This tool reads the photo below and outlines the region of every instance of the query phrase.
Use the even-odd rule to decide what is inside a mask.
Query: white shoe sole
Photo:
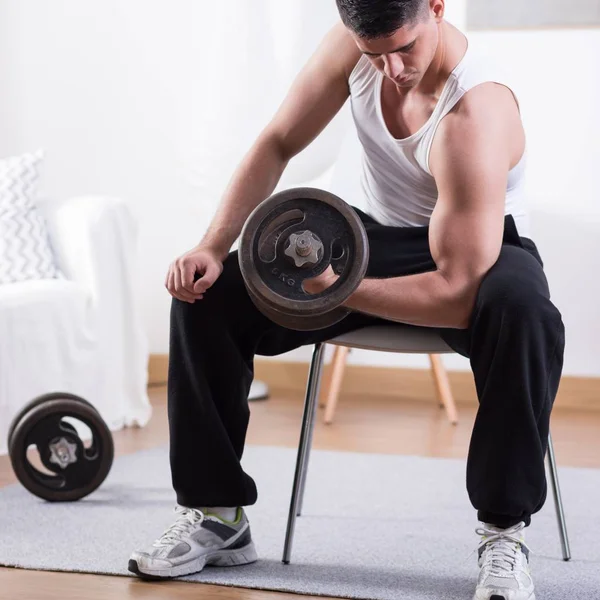
[[[129,571],[144,578],[155,578],[159,579],[179,577],[200,572],[207,565],[223,567],[235,566],[253,563],[258,557],[253,541],[245,547],[233,550],[225,549],[201,556],[195,559],[170,568],[160,569],[150,569],[140,566],[137,560],[130,559],[128,567]]]

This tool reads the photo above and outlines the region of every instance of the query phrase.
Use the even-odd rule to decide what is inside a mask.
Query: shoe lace
[[[203,522],[205,518],[204,514],[201,510],[193,508],[189,508],[177,506],[174,510],[179,516],[173,524],[169,528],[165,530],[161,537],[154,542],[153,546],[157,548],[162,548],[179,541],[182,535],[186,533],[193,526]]]
[[[478,546],[477,551],[485,546],[484,556],[485,558],[482,568],[485,569],[488,575],[499,577],[505,577],[515,571],[517,563],[518,554],[522,547],[529,549],[518,535],[521,530],[525,527],[524,523],[520,523],[512,528],[500,531],[483,527],[476,529],[476,533],[484,537]]]

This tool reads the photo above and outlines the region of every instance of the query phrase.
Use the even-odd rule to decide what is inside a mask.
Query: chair
[[[342,345],[337,345],[332,358],[328,388],[325,392],[326,401],[321,405],[325,409],[324,416],[324,423],[328,425],[332,424],[339,397],[348,354],[351,350],[350,346]],[[431,372],[435,386],[437,396],[440,403],[440,407],[445,409],[449,422],[453,425],[458,425],[458,413],[450,386],[449,380],[445,369],[438,354],[429,354]]]
[[[453,353],[453,351],[439,336],[434,330],[415,328],[401,324],[386,324],[367,327],[338,337],[328,342],[334,345],[380,351],[400,353],[435,354]],[[297,459],[282,561],[285,565],[290,563],[296,518],[301,515],[311,446],[324,357],[324,343],[315,344],[309,373]],[[571,554],[558,478],[554,449],[550,435],[547,457],[561,540],[563,558],[566,562],[571,559]]]

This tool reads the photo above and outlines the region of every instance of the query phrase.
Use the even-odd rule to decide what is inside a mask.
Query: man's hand
[[[206,247],[199,245],[177,259],[170,265],[165,282],[165,287],[174,298],[193,304],[197,300],[202,299],[205,293],[216,281],[223,271],[223,264],[216,252]],[[201,277],[195,281],[197,275]]]
[[[321,293],[333,285],[337,281],[338,277],[334,272],[331,264],[322,274],[314,278],[304,281],[303,288],[307,293],[313,295]]]

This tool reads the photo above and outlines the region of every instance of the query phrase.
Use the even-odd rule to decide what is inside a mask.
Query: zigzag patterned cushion
[[[39,177],[39,166],[43,158],[43,151],[0,160],[0,284],[4,284],[36,279],[45,279],[62,278],[53,254],[46,223],[34,201],[34,197]]]

